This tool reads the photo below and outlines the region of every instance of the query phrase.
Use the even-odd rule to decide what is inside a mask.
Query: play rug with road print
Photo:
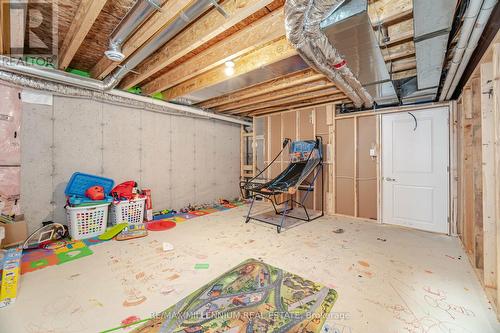
[[[337,297],[336,291],[277,268],[256,260],[249,259],[203,287],[135,329],[133,333],[204,333],[227,332],[232,333],[247,332],[320,332],[325,320],[330,312]]]

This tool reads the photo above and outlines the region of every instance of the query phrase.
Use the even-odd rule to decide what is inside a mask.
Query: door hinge
[[[451,221],[450,217],[447,218],[448,224],[452,223],[451,222]]]
[[[448,174],[450,171],[450,167],[448,165],[447,170]]]

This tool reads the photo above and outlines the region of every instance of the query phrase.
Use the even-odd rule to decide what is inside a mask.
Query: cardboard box
[[[0,222],[0,226],[5,229],[5,238],[2,242],[2,247],[8,247],[20,244],[26,240],[28,236],[28,230],[26,221],[22,220],[21,221],[17,221],[13,223],[9,223],[5,224]]]

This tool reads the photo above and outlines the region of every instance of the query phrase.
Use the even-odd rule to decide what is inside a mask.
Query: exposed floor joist
[[[66,35],[59,52],[60,53],[59,62],[59,69],[66,69],[69,65],[91,28],[106,3],[107,0],[82,0],[75,16]]]
[[[143,92],[148,95],[165,90],[225,63],[227,61],[234,59],[259,48],[266,44],[279,38],[285,36],[284,17],[284,10],[280,9],[264,17],[211,47],[192,58],[160,76],[142,87]]]
[[[305,101],[306,100],[310,100],[314,98],[318,98],[327,96],[340,95],[344,95],[339,89],[334,87],[330,87],[319,91],[309,92],[300,93],[290,97],[282,98],[270,101],[252,104],[252,105],[228,112],[235,115],[246,114],[262,109],[266,109],[271,107],[275,107],[281,105],[288,105]]]
[[[253,105],[259,103],[261,103],[292,96],[299,94],[318,91],[327,88],[335,86],[336,85],[325,78],[323,78],[320,80],[306,83],[276,91],[267,93],[257,96],[244,99],[218,107],[214,108],[215,111],[220,112],[226,112],[239,109],[240,108]]]
[[[313,99],[301,102],[302,103],[295,103],[291,105],[286,105],[265,109],[264,109],[249,113],[250,116],[254,116],[267,114],[295,109],[299,109],[317,105],[330,103],[342,101],[350,101],[345,95],[341,95],[335,94],[335,95],[318,98]]]
[[[260,0],[256,1],[240,0],[228,0],[221,5],[230,18],[227,19],[214,9],[195,22],[186,30],[174,38],[155,53],[135,69],[138,74],[132,74],[125,78],[121,85],[122,88],[130,88],[138,84],[200,46],[262,9],[273,2],[273,0]]]
[[[234,74],[232,77],[238,76],[277,62],[281,60],[289,58],[297,54],[296,49],[289,43],[285,37],[283,37],[277,40],[243,56],[235,60]],[[162,92],[164,99],[170,100],[191,93],[227,80],[228,76],[226,75],[224,66],[220,66],[185,82]]]

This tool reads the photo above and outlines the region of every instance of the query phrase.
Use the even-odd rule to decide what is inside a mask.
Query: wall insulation
[[[71,174],[76,171],[112,177],[117,183],[134,179],[141,187],[151,188],[154,209],[180,208],[190,203],[207,203],[222,197],[232,199],[239,196],[240,126],[220,121],[171,115],[86,99],[54,96],[40,102],[23,102],[23,119],[21,128],[22,160],[21,204],[31,231],[46,220],[65,222],[65,202],[64,189]]]

